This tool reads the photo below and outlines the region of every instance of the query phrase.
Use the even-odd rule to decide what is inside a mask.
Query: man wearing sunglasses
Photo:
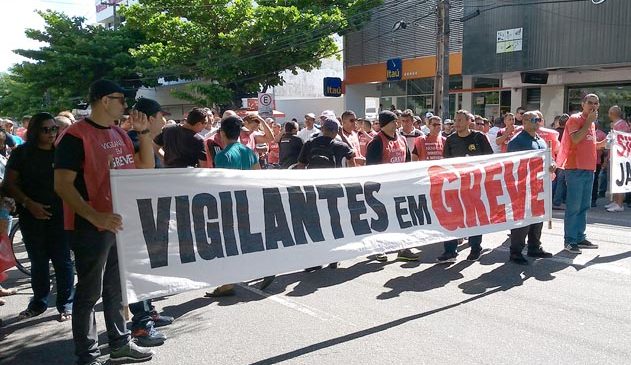
[[[561,143],[561,149],[557,162],[565,171],[567,186],[566,207],[564,221],[564,231],[565,250],[574,254],[581,254],[581,248],[594,249],[599,247],[586,239],[586,215],[591,206],[592,188],[597,162],[597,148],[605,148],[606,139],[597,143],[595,125],[598,118],[599,98],[594,94],[587,94],[582,101],[582,112],[572,115],[567,121],[564,134]]]
[[[528,245],[527,256],[537,258],[548,258],[553,255],[542,249],[540,240],[542,231],[543,223],[536,223],[526,226],[513,229],[511,231],[510,261],[520,265],[528,265],[528,260],[523,256],[522,252],[525,246],[526,235],[528,238]],[[547,142],[537,133],[543,123],[543,118],[536,112],[525,112],[523,119],[523,130],[508,143],[508,152],[512,152],[543,149],[547,149]]]

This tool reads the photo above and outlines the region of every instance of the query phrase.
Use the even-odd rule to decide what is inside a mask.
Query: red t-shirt
[[[582,140],[575,144],[572,141],[571,136],[579,130],[580,130],[586,121],[586,117],[580,112],[571,116],[567,121],[561,144],[561,151],[559,154],[557,163],[561,168],[571,170],[584,170],[595,171],[597,163],[596,140],[596,133],[594,123],[590,126],[586,135]]]
[[[359,139],[360,150],[361,156],[366,156],[367,145],[371,142],[374,137],[367,133],[363,131],[359,133],[358,134],[358,141]]]
[[[507,150],[508,144],[513,137],[523,130],[523,128],[524,127],[515,125],[512,133],[508,135],[503,144],[501,145],[497,144],[500,146],[501,152],[507,152]],[[501,136],[506,135],[506,128],[503,128],[497,133],[496,138]]]
[[[430,135],[417,137],[414,141],[414,150],[412,153],[418,156],[419,160],[438,160],[443,158],[443,149],[446,138],[441,135],[434,136]]]

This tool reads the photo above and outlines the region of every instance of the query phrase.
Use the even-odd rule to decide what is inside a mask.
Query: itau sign
[[[550,156],[548,151],[528,151],[516,153],[330,170],[273,170],[251,171],[214,169],[111,170],[113,209],[123,217],[124,229],[116,235],[125,303],[211,286],[244,281],[303,269],[308,267],[459,238],[505,230],[548,220],[551,212]]]

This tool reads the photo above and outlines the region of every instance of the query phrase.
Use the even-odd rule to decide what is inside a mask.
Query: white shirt
[[[500,147],[496,142],[497,134],[501,129],[500,127],[495,126],[491,128],[487,134],[487,136],[491,146],[494,153],[498,153],[502,152]]]
[[[320,132],[318,128],[313,127],[310,129],[304,128],[300,130],[297,134],[298,137],[302,139],[303,143],[307,142],[313,135]]]

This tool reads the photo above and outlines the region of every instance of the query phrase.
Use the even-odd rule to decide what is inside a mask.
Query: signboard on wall
[[[327,77],[323,79],[323,88],[324,96],[331,97],[340,97],[342,94],[342,82],[341,78],[333,77]]]
[[[402,79],[403,72],[402,71],[402,59],[398,58],[394,59],[389,59],[386,64],[386,77],[388,81],[398,81]]]
[[[523,45],[523,28],[516,28],[512,29],[509,29],[497,31],[497,40],[496,53],[507,53],[519,51],[522,51]]]

